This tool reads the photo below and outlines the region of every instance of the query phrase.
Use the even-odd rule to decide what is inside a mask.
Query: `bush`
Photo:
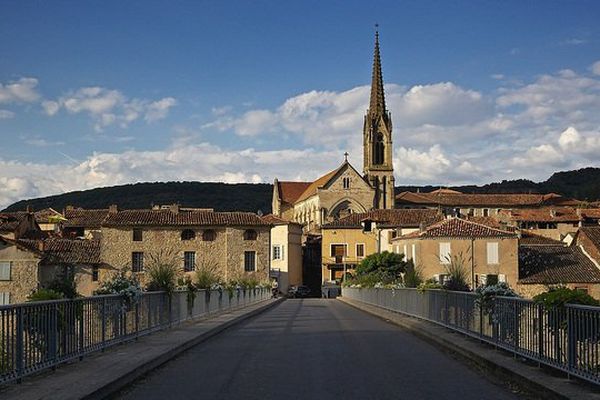
[[[402,255],[385,251],[380,253],[375,253],[365,257],[357,267],[355,272],[357,277],[364,275],[372,275],[380,277],[382,282],[391,282],[401,278],[401,273],[405,272],[406,264],[403,260]]]
[[[426,290],[437,289],[443,289],[443,286],[433,279],[427,279],[426,281],[418,285],[417,289],[422,292]]]
[[[221,283],[218,275],[208,268],[201,268],[196,271],[196,286],[200,289],[210,289],[217,285]]]
[[[72,299],[76,298],[81,297],[77,291],[76,284],[74,279],[58,279],[45,286],[47,289],[63,294],[64,298]]]
[[[149,255],[150,261],[147,270],[148,282],[146,286],[146,290],[151,291],[163,291],[170,295],[175,289],[178,275],[177,262],[177,258],[174,252],[161,250],[159,253]]]
[[[566,304],[575,304],[595,306],[600,305],[600,302],[589,295],[585,291],[576,289],[570,289],[566,287],[554,287],[556,288],[551,288],[546,292],[534,296],[534,301],[543,304],[546,309],[550,309],[562,307]]]
[[[124,296],[131,303],[137,301],[141,295],[141,288],[139,283],[135,277],[130,275],[123,269],[122,271],[112,276],[107,280],[100,283],[99,287],[94,294],[99,295],[116,294]]]
[[[403,278],[403,282],[405,287],[410,288],[416,288],[423,283],[423,279],[422,272],[421,268],[414,266],[414,265],[411,259],[410,261],[406,263],[405,271]]]
[[[465,267],[465,259],[462,253],[449,258],[449,264],[446,265],[446,271],[449,276],[448,282],[447,280],[444,285],[444,289],[451,291],[470,291],[469,285],[467,283],[467,271]]]
[[[33,302],[38,301],[59,300],[65,298],[64,294],[54,290],[45,288],[42,288],[35,291],[28,296],[28,301]]]
[[[476,301],[476,305],[482,308],[483,312],[490,314],[494,312],[494,307],[495,303],[494,301],[495,297],[499,296],[508,297],[520,297],[517,293],[512,290],[506,282],[500,282],[495,284],[489,284],[485,286],[481,286],[476,289],[476,293],[478,296]]]

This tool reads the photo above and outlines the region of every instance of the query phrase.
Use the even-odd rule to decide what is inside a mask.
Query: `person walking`
[[[271,283],[272,294],[272,298],[277,298],[278,292],[278,283],[277,279],[273,279]]]

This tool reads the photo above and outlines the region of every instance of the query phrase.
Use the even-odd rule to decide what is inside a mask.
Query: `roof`
[[[310,184],[305,190],[299,197],[296,201],[299,202],[305,200],[314,195],[317,194],[319,188],[320,188],[327,184],[330,180],[346,163],[332,171],[322,176]]]
[[[453,238],[468,237],[466,238],[476,237],[480,238],[485,237],[517,237],[516,233],[494,228],[489,226],[474,222],[458,218],[450,218],[432,225],[421,231],[414,232],[406,235],[401,236],[396,239],[409,238],[437,238],[444,237]]]
[[[545,207],[541,208],[514,209],[509,211],[501,211],[504,213],[513,221],[520,221],[527,222],[525,221],[538,222],[578,222],[582,219],[577,213],[576,209],[569,207]]]
[[[270,225],[282,225],[295,224],[300,225],[299,223],[291,221],[286,220],[272,214],[268,214],[261,217],[260,217],[262,221],[263,221]]]
[[[96,228],[101,228],[102,223],[109,213],[109,209],[66,209],[63,216],[67,219],[62,226],[67,227],[73,227]]]
[[[553,193],[547,194],[475,194],[453,193],[446,190],[436,190],[438,191],[428,193],[406,192],[399,193],[396,197],[396,202],[426,205],[453,206],[476,206],[499,207],[532,206],[539,206],[545,204],[552,204],[566,200],[562,196]]]
[[[27,217],[31,213],[24,211],[17,212],[6,212],[0,213],[0,233],[14,232]]]
[[[600,253],[600,226],[584,226],[579,229],[578,234],[581,235],[585,235],[589,240],[596,248]]]
[[[200,211],[184,211],[174,212],[170,210],[160,209],[162,210],[125,210],[114,213],[110,213],[104,221],[102,226],[208,226],[269,226],[270,224],[262,220],[257,214],[246,212],[222,212]]]
[[[100,253],[100,240],[75,240],[59,238],[51,238],[43,240],[22,239],[16,240],[0,238],[0,240],[13,245],[22,250],[31,252],[39,256],[44,264],[101,264]]]
[[[37,255],[41,257],[42,253],[39,249],[36,240],[28,240],[20,239],[16,240],[3,237],[0,237],[0,241],[15,246],[19,249],[25,251],[32,252]]]
[[[38,224],[43,223],[52,223],[61,220],[65,220],[62,214],[52,208],[46,208],[41,210],[34,212],[35,220]]]
[[[521,237],[519,241],[519,246],[566,246],[566,243],[540,235],[528,232],[524,229],[521,233]]]
[[[322,226],[322,229],[347,228],[354,228],[361,227],[361,222],[365,220],[371,220],[377,222],[380,227],[419,227],[422,223],[427,225],[439,221],[444,217],[436,210],[430,209],[378,209],[362,213],[355,213]]]
[[[284,202],[291,204],[295,203],[300,196],[311,184],[311,182],[300,182],[282,181],[278,181],[278,188],[280,199]]]
[[[555,284],[578,283],[600,283],[600,270],[596,264],[588,257],[583,252],[578,246],[524,246],[519,248],[519,283],[528,284]]]
[[[600,208],[592,208],[590,209],[580,209],[581,216],[584,218],[589,219],[600,219]]]
[[[512,231],[513,227],[505,227],[494,217],[490,216],[484,217],[486,216],[467,216],[463,218],[466,220],[477,223],[498,229]]]

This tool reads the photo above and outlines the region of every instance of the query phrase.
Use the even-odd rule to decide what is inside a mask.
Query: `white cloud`
[[[165,118],[168,114],[169,110],[177,104],[176,99],[172,97],[167,97],[154,101],[142,99],[129,99],[124,94],[117,90],[94,86],[96,87],[84,87],[54,100],[46,100],[41,103],[46,115],[52,116],[58,113],[61,108],[72,114],[87,113],[94,121],[94,129],[99,132],[109,125],[117,124],[124,128],[132,122],[142,118],[149,123]]]
[[[600,61],[596,61],[591,67],[592,72],[596,75],[600,75]]]
[[[39,81],[35,78],[23,77],[16,81],[13,81],[6,84],[0,84],[0,104],[5,103],[28,103],[37,101],[40,97],[40,95],[36,89]]]
[[[15,113],[11,111],[7,110],[0,109],[0,120],[3,119],[9,119],[14,117],[15,115]]]

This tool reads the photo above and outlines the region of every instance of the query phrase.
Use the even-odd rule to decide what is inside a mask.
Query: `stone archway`
[[[331,207],[327,215],[327,220],[336,220],[347,216],[353,213],[362,213],[368,211],[359,202],[351,198],[348,197],[341,199]]]

